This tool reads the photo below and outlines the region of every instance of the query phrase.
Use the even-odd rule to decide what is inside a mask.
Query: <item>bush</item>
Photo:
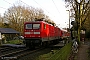
[[[23,40],[11,40],[6,43],[8,44],[22,44],[23,42]]]
[[[58,50],[54,50],[54,54],[51,53],[53,52],[50,52],[50,53],[39,56],[38,60],[67,60],[70,55],[71,51],[71,47],[72,43],[71,42],[67,44],[62,48]]]

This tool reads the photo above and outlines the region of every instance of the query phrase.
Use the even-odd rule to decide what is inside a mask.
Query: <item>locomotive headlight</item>
[[[40,32],[34,32],[34,34],[40,34]]]
[[[25,34],[30,34],[30,32],[25,32]]]
[[[39,35],[38,37],[40,37]]]

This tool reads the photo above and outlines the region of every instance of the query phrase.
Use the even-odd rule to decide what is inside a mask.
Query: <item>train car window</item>
[[[40,29],[40,24],[33,24],[33,29]]]
[[[44,24],[44,29],[46,29],[46,24]]]
[[[26,24],[26,29],[32,29],[32,24]]]

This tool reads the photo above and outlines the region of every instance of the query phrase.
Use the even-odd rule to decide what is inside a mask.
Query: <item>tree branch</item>
[[[83,25],[85,23],[86,19],[90,13],[89,14],[90,11],[90,10],[89,10],[86,16],[82,22],[81,25]]]

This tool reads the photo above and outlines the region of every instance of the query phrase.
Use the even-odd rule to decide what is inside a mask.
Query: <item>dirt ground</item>
[[[77,54],[71,54],[71,56],[69,60],[90,60],[89,56],[88,58],[89,53],[87,52],[90,52],[90,41],[88,40],[86,40],[83,45],[82,41],[81,43],[78,50],[79,50]]]
[[[82,41],[81,44],[79,47],[79,50],[77,54],[76,55],[74,60],[89,60],[88,53],[90,46],[90,41],[88,40],[87,40],[83,43]]]

